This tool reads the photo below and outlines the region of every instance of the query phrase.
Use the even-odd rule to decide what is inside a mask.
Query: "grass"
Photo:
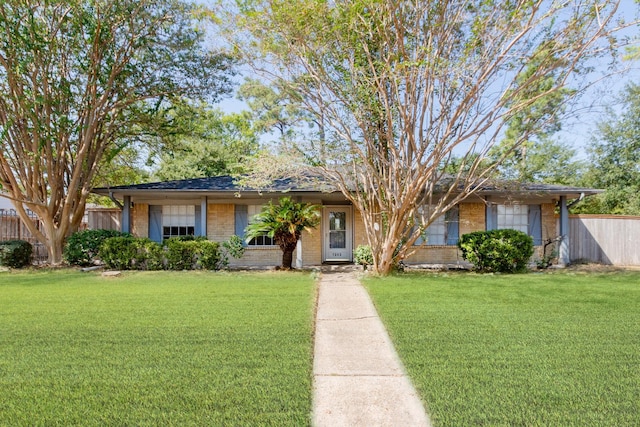
[[[611,274],[559,274],[495,275],[458,274],[410,274],[382,279],[367,279],[366,284],[414,384],[421,395],[436,426],[543,426],[629,426],[638,424],[640,409],[640,272]]]
[[[104,278],[97,274],[66,271],[0,273],[0,425],[176,425],[180,426],[203,425],[309,425],[311,409],[313,280],[309,275],[272,273],[243,274],[190,272],[151,272],[126,274],[117,278]]]

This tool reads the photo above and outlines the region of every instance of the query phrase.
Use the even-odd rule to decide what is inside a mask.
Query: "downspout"
[[[123,206],[114,196],[112,191],[109,192],[109,197],[112,202],[121,210],[123,210]]]
[[[571,202],[567,205],[567,209],[569,209],[584,199],[585,195],[585,193],[583,192],[581,192],[579,197]]]

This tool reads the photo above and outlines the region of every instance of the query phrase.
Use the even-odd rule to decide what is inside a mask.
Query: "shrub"
[[[353,252],[354,260],[355,264],[362,265],[366,271],[368,265],[373,265],[373,257],[371,247],[368,245],[359,245]]]
[[[220,244],[216,242],[209,241],[204,238],[189,239],[177,238],[171,238],[165,241],[166,249],[166,268],[172,270],[188,270],[196,268],[199,269],[216,270],[221,267]]]
[[[123,236],[121,237],[113,237],[106,239],[100,247],[98,254],[100,258],[108,268],[124,270],[128,270],[133,268],[137,253],[137,248],[135,244],[137,239],[131,236]]]
[[[194,243],[195,248],[196,268],[201,268],[209,270],[218,270],[223,266],[221,262],[222,261],[220,247],[219,243],[206,240],[196,241]]]
[[[526,270],[527,263],[533,254],[533,239],[525,233],[516,230],[504,229],[500,230],[481,231],[465,234],[459,239],[458,246],[462,252],[462,257],[473,264],[476,271],[487,272],[500,272],[511,273]]]
[[[100,247],[105,240],[112,237],[117,237],[130,236],[130,233],[125,233],[115,230],[109,230],[99,229],[97,230],[85,230],[74,233],[68,238],[63,252],[63,256],[66,262],[73,265],[79,265],[83,266],[92,264],[98,254]]]
[[[229,239],[221,244],[220,251],[220,255],[219,268],[226,268],[229,263],[229,257],[237,259],[241,258],[244,254],[245,249],[243,239],[236,235],[232,235]]]
[[[147,238],[136,238],[128,236],[126,237],[115,237],[105,240],[99,252],[100,257],[108,268],[127,270],[133,269],[140,270],[157,270],[165,268],[171,270],[187,270],[196,269],[218,270],[222,267],[220,243],[209,241],[204,238],[187,239],[181,238],[171,238],[166,240],[163,246]]]
[[[194,240],[187,240],[181,237],[179,237],[166,239],[164,243],[166,248],[166,268],[170,270],[191,270],[194,264],[195,252],[195,245],[193,244]]]
[[[30,265],[32,260],[33,248],[30,243],[22,240],[10,240],[0,242],[0,265],[12,268],[22,268]]]
[[[162,245],[147,238],[137,238],[132,240],[132,244],[135,255],[133,268],[139,270],[161,270],[164,266],[164,253]]]

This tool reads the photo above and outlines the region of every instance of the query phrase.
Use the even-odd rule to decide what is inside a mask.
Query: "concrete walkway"
[[[317,427],[329,426],[333,427],[344,426],[354,427],[363,426],[429,426],[430,422],[422,404],[413,388],[367,293],[351,271],[328,271],[324,268],[320,283],[316,322],[314,365],[313,424]]]

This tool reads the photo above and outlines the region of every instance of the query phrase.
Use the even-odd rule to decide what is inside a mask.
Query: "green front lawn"
[[[67,271],[0,273],[0,425],[292,425],[308,425],[311,412],[313,281],[308,274],[255,273],[247,274],[192,272],[159,272],[129,273],[117,278],[103,278],[98,274]]]
[[[383,279],[369,279],[365,282],[414,384],[418,389],[436,426],[467,426],[474,425],[509,426],[624,426],[637,425],[640,419],[640,272],[610,274],[583,274],[567,273],[511,275],[441,274],[409,274]]]

